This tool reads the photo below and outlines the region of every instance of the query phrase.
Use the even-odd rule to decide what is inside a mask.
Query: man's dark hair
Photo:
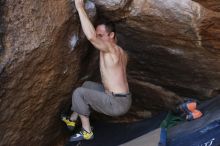
[[[107,32],[111,33],[112,32],[116,33],[116,31],[115,24],[113,22],[103,18],[102,19],[98,19],[95,24],[95,28],[96,27],[99,25],[105,25],[106,27]]]

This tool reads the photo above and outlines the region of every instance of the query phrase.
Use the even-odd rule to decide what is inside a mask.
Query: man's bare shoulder
[[[119,50],[123,56],[127,56],[127,52],[122,48],[123,47],[117,46]]]
[[[109,54],[115,56],[119,56],[117,57],[121,56],[124,56],[126,59],[127,57],[128,56],[126,51],[120,46],[114,43],[110,43],[112,44],[109,44],[109,52],[104,52],[102,53]]]
[[[109,49],[111,53],[112,53],[122,52],[120,53],[126,52],[122,49],[123,48],[118,45],[116,44],[111,44],[110,46],[109,44]]]
[[[116,51],[117,49],[116,53],[119,58],[119,55],[121,59],[121,57],[124,58],[123,61],[124,59],[127,63],[128,58],[128,54],[127,53],[121,46],[117,45],[116,46]]]

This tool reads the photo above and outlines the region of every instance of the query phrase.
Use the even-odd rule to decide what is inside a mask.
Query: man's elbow
[[[95,35],[91,36],[86,38],[91,42],[93,42],[97,39]]]

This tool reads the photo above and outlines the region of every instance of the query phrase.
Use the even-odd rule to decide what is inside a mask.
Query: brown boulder
[[[62,125],[59,119],[59,113],[62,107],[70,103],[72,90],[84,81],[90,79],[99,80],[98,59],[98,54],[90,45],[83,34],[80,27],[77,13],[75,9],[72,9],[69,2],[64,0],[54,1],[50,0],[46,1],[28,1],[22,0],[16,2],[9,0],[7,1],[1,1],[0,20],[0,129],[0,145],[56,145],[56,140],[60,140],[60,135],[63,136]],[[91,0],[95,1],[99,15],[107,17],[116,23],[119,44],[127,51],[129,56],[128,73],[128,77],[131,91],[133,95],[133,104],[129,113],[122,118],[112,119],[115,121],[125,121],[127,122],[149,117],[156,111],[174,109],[177,103],[182,100],[179,96],[185,96],[196,97],[203,99],[219,94],[220,90],[220,55],[219,51],[220,45],[220,21],[219,2],[213,0],[209,1],[201,0],[194,1],[188,0],[179,1],[173,0]],[[96,13],[91,3],[90,3],[88,12],[91,18],[95,17]],[[103,118],[98,116],[99,120]]]

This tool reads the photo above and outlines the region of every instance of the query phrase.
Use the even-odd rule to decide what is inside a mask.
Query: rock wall
[[[212,10],[213,11],[220,12],[220,4],[218,0],[195,0],[193,1],[197,2],[206,8]]]
[[[72,90],[81,84],[84,80],[89,79],[98,80],[99,76],[98,63],[98,54],[90,45],[81,31],[76,11],[67,0],[30,1],[20,0],[15,2],[11,0],[2,0],[0,8],[0,109],[0,145],[43,145],[56,145],[56,140],[60,140],[64,134],[62,130],[62,125],[59,119],[59,113],[62,107],[70,103],[71,95]],[[191,0],[111,0],[91,0],[96,3],[98,15],[106,17],[115,22],[117,28],[119,44],[127,51],[129,56],[128,73],[130,88],[133,95],[133,104],[129,113],[123,117],[115,119],[121,121],[131,121],[137,119],[145,118],[152,115],[149,111],[173,109],[177,103],[181,100],[180,96],[195,96],[201,99],[205,99],[220,93],[220,69],[219,65],[220,61],[219,57],[220,39],[220,17],[219,6],[220,2],[213,0],[208,1],[202,0],[191,1]],[[92,8],[88,11],[92,19],[96,13],[91,3],[86,8]]]
[[[206,99],[219,94],[220,85],[219,50],[220,46],[218,41],[220,36],[219,30],[220,30],[219,20],[220,14],[217,9],[212,9],[215,2],[215,8],[219,6],[219,2],[212,0],[208,4],[202,0],[197,2],[189,0],[185,0],[180,2],[175,0],[138,0],[140,1],[126,0],[107,1],[101,0],[92,0],[96,3],[100,17],[106,17],[115,22],[117,27],[119,44],[129,53],[128,76],[133,97],[133,105],[129,114],[136,118],[139,113],[145,110],[151,110],[173,109],[181,100],[180,96],[186,96],[201,99]]]
[[[77,18],[76,13],[74,14],[68,1],[62,0],[37,1],[33,0],[28,1],[22,0],[17,1],[7,0],[1,8],[4,13],[3,17],[4,31],[3,41],[4,51],[1,52],[0,73],[0,140],[0,145],[15,145],[17,146],[32,145],[44,146],[49,145],[57,139],[61,132],[62,126],[59,120],[59,113],[62,106],[71,101],[71,92],[80,82],[81,68],[86,68],[89,60],[87,60],[88,55],[87,50],[88,43],[80,30],[79,22]]]
[[[219,6],[219,2],[214,0],[209,2],[210,5],[206,5],[207,3],[201,0],[201,4],[190,0],[185,0],[180,2],[175,0],[142,0],[138,1],[127,1],[127,3],[115,10],[111,7],[100,5],[100,12],[105,16],[117,22],[117,29],[119,33],[119,39],[121,43],[128,52],[129,53],[131,62],[129,66],[129,78],[149,82],[163,87],[183,96],[210,97],[219,93],[220,80],[219,55],[219,50],[220,46],[219,42],[220,32],[219,34],[220,28],[219,22],[220,14],[217,9],[214,9],[210,6],[212,2],[217,6]],[[100,4],[102,0],[97,0]]]
[[[3,10],[4,2],[6,1],[3,0],[1,1],[0,2],[0,54],[3,50],[3,46],[1,45],[3,45],[2,41],[3,35],[3,28],[4,30],[3,21]]]

